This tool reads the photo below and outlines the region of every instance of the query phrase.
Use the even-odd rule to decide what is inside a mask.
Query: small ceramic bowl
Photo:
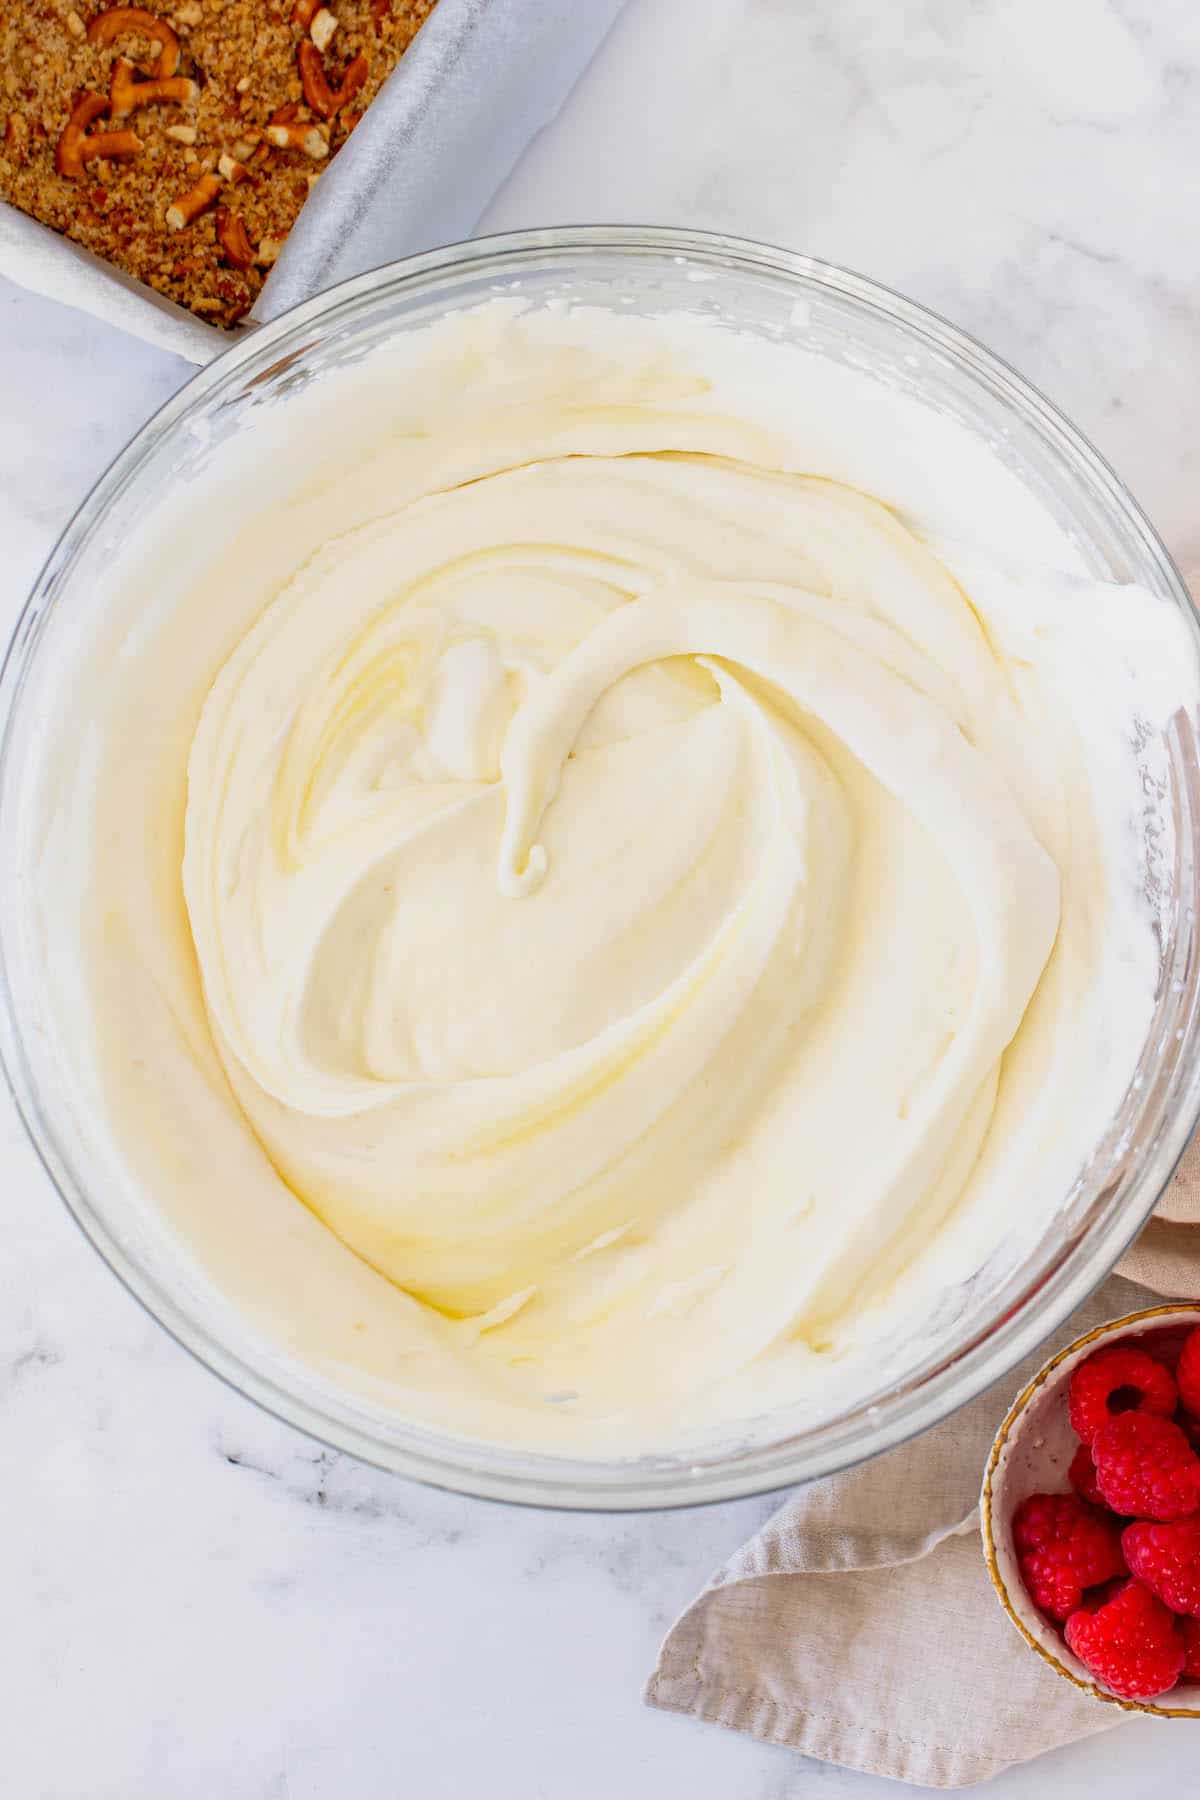
[[[1200,1681],[1182,1681],[1157,1702],[1122,1699],[1101,1686],[1070,1649],[1058,1629],[1036,1607],[1024,1587],[1013,1542],[1011,1521],[1022,1500],[1036,1492],[1071,1492],[1067,1471],[1078,1444],[1068,1418],[1068,1385],[1073,1368],[1101,1346],[1123,1339],[1147,1340],[1147,1349],[1174,1332],[1177,1338],[1200,1321],[1200,1302],[1161,1306],[1129,1314],[1093,1329],[1057,1354],[1017,1397],[999,1430],[986,1467],[981,1496],[981,1523],[984,1551],[991,1579],[1009,1619],[1027,1642],[1056,1672],[1096,1699],[1127,1711],[1165,1717],[1200,1718]]]

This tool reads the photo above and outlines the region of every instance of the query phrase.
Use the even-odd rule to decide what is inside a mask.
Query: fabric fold
[[[888,1568],[845,1573],[768,1576],[710,1591],[689,1609],[672,1633],[645,1695],[651,1705],[704,1719],[848,1768],[920,1785],[951,1788],[986,1780],[1009,1764],[1107,1728],[1115,1718],[1062,1681],[1023,1646],[991,1594],[974,1529],[966,1537],[950,1533],[933,1555]],[[743,1686],[741,1670],[754,1670]]]
[[[985,1457],[1013,1397],[1052,1353],[1098,1323],[1154,1303],[1157,1294],[1115,1275],[1020,1367],[938,1427],[871,1463],[796,1491],[762,1529],[723,1566],[670,1630],[645,1691],[647,1703],[724,1726],[852,1769],[920,1785],[949,1788],[981,1782],[1008,1766],[1116,1724],[1121,1716],[1080,1694],[1028,1651],[992,1593],[978,1538],[977,1499]]]

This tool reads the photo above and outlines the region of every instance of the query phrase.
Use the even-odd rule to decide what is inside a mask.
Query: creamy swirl
[[[1062,1117],[1078,1020],[1111,1020],[1101,921],[1112,891],[1081,745],[1035,655],[1042,619],[1010,650],[1002,627],[893,510],[850,485],[805,472],[776,424],[738,414],[736,380],[668,357],[652,332],[640,358],[559,321],[555,338],[506,318],[501,361],[472,362],[467,338],[426,379],[440,412],[374,447],[333,485],[258,520],[246,536],[212,671],[173,741],[187,758],[182,868],[160,870],[159,914],[182,882],[186,929],[164,990],[194,952],[205,1021],[229,1087],[216,1105],[250,1128],[277,1182],[373,1271],[373,1371],[404,1381],[416,1411],[495,1437],[583,1445],[610,1432],[623,1442],[788,1398],[890,1307],[926,1305],[938,1249],[966,1229],[978,1261]],[[170,749],[161,781],[183,801],[183,759]],[[1065,1132],[1076,1167],[1094,1128]]]

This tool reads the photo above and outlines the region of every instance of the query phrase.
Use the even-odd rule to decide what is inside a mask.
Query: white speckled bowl
[[[1078,1443],[1068,1418],[1068,1389],[1071,1373],[1080,1362],[1106,1343],[1193,1326],[1200,1320],[1200,1302],[1165,1305],[1129,1314],[1097,1327],[1058,1353],[1017,1397],[998,1431],[985,1471],[981,1497],[981,1524],[984,1552],[992,1582],[1007,1615],[1029,1645],[1062,1676],[1098,1700],[1128,1711],[1172,1718],[1200,1718],[1200,1681],[1181,1682],[1158,1702],[1126,1700],[1102,1688],[1027,1594],[1019,1569],[1010,1526],[1018,1505],[1033,1492],[1071,1492],[1067,1473]]]

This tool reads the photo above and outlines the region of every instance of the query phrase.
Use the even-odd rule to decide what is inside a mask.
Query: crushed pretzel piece
[[[70,35],[78,40],[86,37],[86,28],[82,19],[76,11],[71,10],[67,13],[65,22]]]
[[[202,23],[204,15],[202,6],[198,0],[184,0],[184,3],[178,6],[173,15],[176,22],[186,28],[191,28]]]
[[[130,34],[144,37],[160,45],[155,74],[159,79],[168,79],[176,74],[180,58],[179,40],[164,20],[141,8],[132,6],[117,6],[98,15],[86,26],[86,35],[91,42],[106,46],[122,35]]]
[[[29,132],[28,123],[23,114],[15,112],[8,114],[5,125],[4,140],[13,152],[19,154],[23,153],[28,141]]]
[[[77,99],[69,117],[69,123],[85,129],[97,119],[108,111],[109,102],[107,97],[86,89]]]
[[[233,157],[226,153],[222,153],[218,160],[217,171],[224,180],[232,186],[253,179],[251,172],[244,162]]]
[[[171,230],[181,230],[192,223],[213,204],[220,191],[221,183],[219,177],[210,172],[202,175],[190,190],[176,199],[166,210],[164,219]]]
[[[262,266],[270,266],[275,262],[283,246],[283,239],[264,237],[259,243],[255,256],[255,262]]]
[[[328,142],[316,126],[300,122],[268,125],[265,135],[267,142],[277,148],[300,150],[315,160],[327,157],[329,149]]]
[[[184,124],[176,124],[165,127],[165,136],[184,145],[194,146],[197,140],[197,128],[193,126]]]
[[[216,236],[226,260],[235,268],[242,270],[250,268],[254,261],[254,253],[243,221],[240,215],[225,208],[218,208],[215,217]]]
[[[321,0],[295,0],[292,10],[292,19],[303,28],[308,29],[314,17],[321,5]]]
[[[305,100],[309,107],[320,117],[327,120],[335,115],[337,108],[335,93],[328,80],[322,54],[312,42],[303,42],[297,50],[297,64]]]
[[[81,146],[81,155],[84,163],[97,159],[128,160],[140,154],[144,146],[142,142],[131,129],[122,129],[85,136]]]
[[[107,96],[85,91],[77,99],[56,146],[55,165],[58,174],[69,179],[78,179],[83,175],[85,134],[88,126],[108,111],[109,103]]]
[[[337,89],[330,85],[321,53],[312,42],[300,44],[297,53],[297,64],[306,103],[320,118],[331,120],[365,83],[369,72],[369,59],[361,50],[348,64]]]
[[[309,29],[309,35],[312,42],[322,54],[327,50],[336,31],[338,22],[336,17],[326,6],[321,6],[313,16]]]
[[[110,81],[110,98],[112,117],[124,118],[141,106],[162,103],[186,105],[198,96],[198,84],[187,78],[176,76],[137,80],[134,64],[125,57],[117,57],[112,66]]]
[[[337,92],[337,103],[339,110],[365,85],[369,72],[369,60],[365,52],[360,51],[347,65]]]

